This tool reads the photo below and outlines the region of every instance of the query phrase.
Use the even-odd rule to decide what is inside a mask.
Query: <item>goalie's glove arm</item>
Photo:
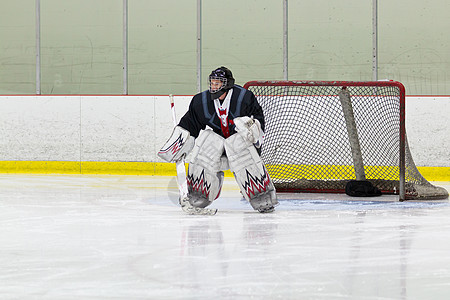
[[[260,123],[261,128],[264,133],[265,129],[265,122],[264,118],[263,111],[256,98],[252,92],[249,102],[249,103],[243,110],[241,116],[251,116],[251,118],[256,120],[257,119]]]
[[[235,123],[237,133],[241,135],[244,139],[252,143],[257,147],[260,147],[263,141],[264,133],[261,127],[261,124],[259,120],[252,117],[245,116],[243,117],[238,117],[234,119],[234,125]]]
[[[176,126],[173,131],[170,137],[158,153],[159,157],[168,162],[175,162],[186,157],[190,153],[194,146],[195,140],[191,135],[189,131],[180,126]]]

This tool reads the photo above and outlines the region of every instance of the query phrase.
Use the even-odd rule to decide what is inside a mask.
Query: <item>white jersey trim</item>
[[[220,100],[218,99],[214,99],[214,105],[216,113],[222,124],[226,127],[228,126],[227,121],[229,110],[231,99],[233,91],[231,88],[227,93],[227,94],[222,104],[220,104]],[[225,110],[225,114],[223,115],[220,114],[219,109],[223,111],[224,110]]]

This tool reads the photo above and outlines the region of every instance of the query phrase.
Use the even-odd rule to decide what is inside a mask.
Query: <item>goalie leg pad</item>
[[[261,213],[269,213],[274,211],[274,207],[279,204],[278,203],[276,195],[275,189],[269,192],[260,194],[255,197],[250,199],[250,203],[253,208]]]
[[[221,170],[222,161],[221,159],[224,149],[224,138],[215,133],[211,130],[206,130],[201,132],[196,141],[191,160],[189,165],[187,178],[189,202],[194,206],[203,208],[211,204],[219,196],[223,182],[224,174]]]
[[[189,131],[179,126],[176,126],[173,131],[171,136],[158,153],[158,156],[168,162],[176,161],[186,156],[191,151],[194,146],[195,139],[190,135]]]
[[[260,212],[271,212],[278,203],[275,189],[273,184],[265,167],[252,142],[238,134],[235,134],[226,139],[224,145],[231,171],[233,172],[236,180],[245,199],[250,202],[252,207]]]

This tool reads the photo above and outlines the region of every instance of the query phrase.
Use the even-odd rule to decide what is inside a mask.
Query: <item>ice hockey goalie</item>
[[[275,188],[259,155],[264,133],[264,118],[262,109],[253,93],[236,84],[231,71],[225,67],[219,67],[211,72],[208,79],[209,89],[194,96],[186,113],[182,118],[169,139],[157,155],[170,162],[185,156],[193,149],[187,175],[188,191],[188,199],[192,206],[202,208],[206,207],[219,197],[224,177],[223,171],[229,169],[233,172],[242,194],[254,209],[262,213],[272,212],[278,203]],[[192,139],[196,140],[192,149]]]

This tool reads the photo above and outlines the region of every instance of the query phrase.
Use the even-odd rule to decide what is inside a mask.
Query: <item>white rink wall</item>
[[[68,95],[64,96],[25,96],[0,96],[0,161],[90,161],[161,162],[156,153],[169,136],[173,128],[168,96],[125,96],[119,95],[107,96]],[[419,166],[450,167],[450,97],[407,97],[406,104],[407,135],[409,144],[415,163]],[[178,119],[184,114],[192,96],[174,96]]]
[[[450,97],[406,97],[406,130],[408,142],[413,158],[417,166],[423,166],[450,167]]]

